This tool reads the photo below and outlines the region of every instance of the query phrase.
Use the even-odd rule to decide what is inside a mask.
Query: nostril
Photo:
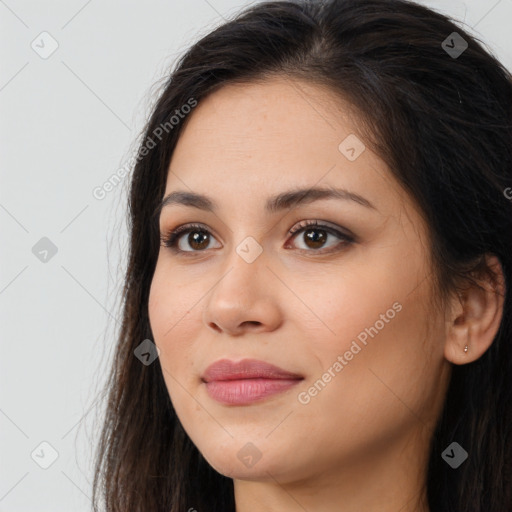
[[[247,324],[251,325],[260,326],[261,324],[260,322],[256,321],[247,321],[242,324],[242,325]]]

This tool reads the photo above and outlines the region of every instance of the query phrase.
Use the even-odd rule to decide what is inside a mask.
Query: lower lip
[[[213,381],[206,383],[206,388],[209,396],[215,400],[224,404],[239,405],[248,404],[289,389],[299,383],[301,379],[244,379],[242,380],[218,381]]]

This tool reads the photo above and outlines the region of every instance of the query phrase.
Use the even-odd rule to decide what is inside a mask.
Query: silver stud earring
[[[468,346],[467,344],[464,348],[464,352],[467,353],[468,351]]]

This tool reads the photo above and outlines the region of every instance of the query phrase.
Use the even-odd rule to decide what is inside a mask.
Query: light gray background
[[[0,512],[39,511],[89,511],[91,506],[92,456],[102,412],[95,401],[108,367],[120,319],[119,294],[127,250],[124,202],[129,176],[102,200],[96,199],[91,192],[129,161],[166,70],[191,43],[249,3],[238,0],[121,1],[77,0],[43,2],[39,1],[0,0],[0,128],[1,132],[0,239],[1,256],[0,279],[1,332],[0,391]],[[460,20],[492,50],[508,68],[512,70],[512,35],[508,27],[512,16],[512,0],[439,0],[421,2]],[[30,46],[34,40],[43,52],[40,35],[45,30],[59,43],[56,51],[45,60]],[[45,236],[58,248],[56,254],[43,263],[33,252],[33,247]],[[46,470],[39,465],[52,462],[52,450],[41,442],[49,443],[59,455]],[[44,40],[44,49],[50,49],[50,40]]]

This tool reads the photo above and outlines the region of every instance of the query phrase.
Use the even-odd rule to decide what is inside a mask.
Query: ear
[[[505,294],[505,280],[503,270],[500,261],[495,255],[485,254],[485,261],[492,275],[485,273],[475,279],[480,287],[472,283],[451,302],[451,311],[446,324],[447,331],[444,352],[445,358],[455,364],[460,365],[475,361],[483,355],[491,345],[498,331],[502,319]]]

